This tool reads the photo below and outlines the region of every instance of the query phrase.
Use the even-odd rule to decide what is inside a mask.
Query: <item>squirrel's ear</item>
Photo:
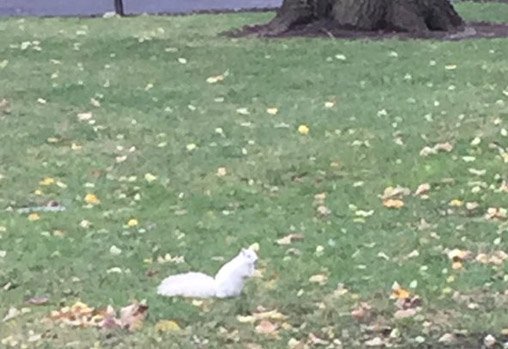
[[[244,248],[241,249],[241,254],[246,254],[247,250]]]

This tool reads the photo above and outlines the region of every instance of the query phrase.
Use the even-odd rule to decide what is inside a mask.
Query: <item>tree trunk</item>
[[[447,31],[463,26],[463,21],[454,9],[449,0],[284,0],[282,6],[273,20],[266,25],[265,34],[275,35],[285,32],[295,25],[309,23],[320,20],[330,20],[339,27],[356,30],[392,30],[419,33],[424,33],[432,30]]]

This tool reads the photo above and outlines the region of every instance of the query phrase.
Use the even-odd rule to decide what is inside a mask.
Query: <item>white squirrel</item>
[[[209,298],[213,297],[222,298],[240,296],[246,279],[253,276],[258,258],[257,254],[252,249],[242,249],[237,256],[222,266],[214,277],[198,272],[191,272],[169,276],[161,282],[157,290],[157,294],[165,296],[177,296],[195,298]]]

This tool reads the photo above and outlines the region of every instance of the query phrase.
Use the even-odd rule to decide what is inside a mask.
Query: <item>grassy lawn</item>
[[[441,347],[437,340],[447,333],[456,333],[455,347],[476,348],[487,333],[500,340],[508,327],[508,261],[475,257],[507,250],[508,227],[500,211],[497,219],[484,217],[489,208],[508,208],[508,191],[502,180],[508,180],[508,39],[450,42],[386,40],[374,42],[319,39],[262,40],[218,38],[219,31],[268,20],[273,14],[259,14],[111,19],[3,19],[0,23],[0,101],[0,152],[0,317],[12,306],[31,310],[0,324],[0,347],[101,348],[286,348],[299,342],[318,346],[318,338],[338,347],[339,339],[344,348],[362,348],[373,339],[399,347]],[[231,258],[239,248],[258,242],[261,275],[248,282],[243,298],[203,303],[157,297],[154,287],[167,275],[192,269],[214,274],[222,262],[215,257]],[[131,334],[64,327],[40,321],[51,311],[80,300],[94,307],[127,305],[133,299],[145,299],[150,307],[143,329]],[[461,4],[457,7],[467,19],[507,21],[507,4]],[[390,297],[394,281],[422,300],[417,312],[406,318],[395,316],[397,308]],[[279,328],[269,335],[256,332],[257,323],[242,323],[236,318],[256,312],[259,306],[287,315],[285,320],[268,319]],[[423,182],[431,185],[426,195],[403,195],[401,208],[387,208],[380,197],[387,187],[408,187],[413,193]],[[40,213],[37,221],[15,211],[19,206],[56,200],[68,208],[64,212]],[[158,333],[154,324],[164,319],[177,321],[181,331]],[[421,157],[420,150],[448,141],[454,149]],[[281,246],[275,241],[291,233],[304,234],[304,240]],[[40,306],[26,305],[27,298],[46,295],[51,302]],[[470,251],[471,258],[451,260],[446,250]],[[160,262],[166,254],[185,257],[185,263]],[[85,195],[94,194],[100,203],[87,206]],[[224,74],[224,80],[209,84],[207,78]],[[299,124],[309,127],[306,135],[298,132]],[[368,304],[372,310],[359,310],[360,303]],[[274,116],[266,108],[278,108]]]

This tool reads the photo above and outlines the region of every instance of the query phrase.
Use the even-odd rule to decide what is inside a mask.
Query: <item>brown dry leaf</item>
[[[320,345],[327,345],[331,343],[318,337],[312,333],[309,333],[308,338],[308,342],[315,346]]]
[[[414,196],[419,196],[425,194],[429,191],[430,191],[431,187],[429,183],[424,183],[419,185],[414,194]]]
[[[445,143],[440,143],[436,144],[432,147],[427,146],[423,148],[420,152],[420,156],[424,156],[425,157],[430,155],[437,154],[439,151],[450,152],[453,150],[453,146],[451,143],[447,142]]]
[[[402,200],[398,199],[386,199],[388,200],[383,200],[383,206],[388,208],[399,209],[403,207],[404,206],[404,202]]]
[[[50,320],[74,327],[91,327],[109,329],[125,328],[131,331],[141,328],[142,322],[146,316],[148,307],[144,304],[140,304],[136,302],[126,307],[121,310],[121,319],[117,318],[115,310],[110,305],[105,309],[95,309],[82,302],[78,301],[70,307],[66,306],[56,311],[52,311],[49,316]]]
[[[256,332],[261,334],[268,335],[272,335],[277,334],[278,325],[274,324],[268,320],[264,319],[265,320],[261,320],[259,324],[255,327]]]
[[[401,309],[397,310],[394,314],[394,318],[398,319],[402,319],[412,317],[416,315],[417,314],[417,310],[413,308],[408,308],[410,309]]]
[[[372,307],[367,303],[366,302],[362,302],[359,306],[351,311],[351,316],[355,319],[359,321],[361,321],[367,318],[371,315],[371,311]]]
[[[485,215],[485,218],[489,220],[504,220],[508,217],[508,213],[507,209],[503,208],[499,208],[489,207]]]
[[[120,310],[120,321],[123,328],[127,328],[130,332],[142,328],[144,319],[147,317],[148,306],[144,302],[139,303],[135,300],[133,303],[125,307]]]
[[[453,150],[453,146],[451,143],[447,142],[443,143],[439,143],[434,146],[434,149],[438,150],[436,151],[441,151],[450,152]]]
[[[295,241],[303,240],[304,239],[304,235],[303,234],[295,233],[291,233],[280,239],[279,239],[276,241],[278,245],[288,245]]]
[[[454,262],[460,262],[471,258],[472,256],[472,252],[468,250],[464,250],[456,249],[450,250],[446,249],[445,252],[447,254],[448,258]]]
[[[501,265],[507,260],[508,260],[508,254],[501,250],[498,250],[493,252],[489,254],[481,253],[476,256],[475,260],[480,263],[482,264],[486,264]]]

